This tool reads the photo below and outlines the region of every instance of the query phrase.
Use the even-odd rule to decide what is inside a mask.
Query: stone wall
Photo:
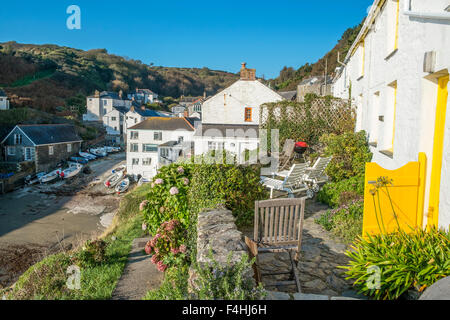
[[[211,249],[215,260],[221,263],[226,263],[229,254],[232,253],[231,263],[239,262],[243,254],[247,253],[246,246],[242,239],[242,233],[238,231],[231,211],[222,209],[216,210],[203,211],[198,214],[197,235],[197,261],[200,263],[206,263],[210,261],[209,256],[210,249]]]
[[[213,259],[221,264],[226,264],[231,252],[231,257],[230,264],[231,266],[240,261],[243,255],[247,253],[247,247],[242,239],[242,233],[238,231],[231,211],[223,209],[216,209],[212,210],[206,210],[198,214],[197,231],[197,262],[200,266],[204,267],[209,265],[211,261],[210,256],[210,249],[213,254]],[[196,288],[195,281],[197,276],[195,270],[191,266],[189,282],[190,290]],[[253,279],[253,270],[249,267],[248,271],[243,274],[250,279]],[[253,282],[254,286],[257,283]]]

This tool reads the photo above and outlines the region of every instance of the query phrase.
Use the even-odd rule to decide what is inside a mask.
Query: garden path
[[[301,250],[301,255],[298,266],[301,288],[301,293],[315,294],[334,297],[339,296],[362,298],[351,289],[352,283],[345,279],[344,270],[338,268],[338,266],[346,265],[349,259],[344,253],[349,247],[333,238],[330,233],[313,221],[318,218],[330,208],[313,200],[308,200],[306,204],[304,225]],[[264,253],[259,255],[259,261],[262,273],[276,273],[290,270],[290,262],[288,253]],[[267,287],[268,290],[277,292],[296,293],[296,285],[287,286]],[[288,280],[289,275],[274,275],[276,276],[265,275],[262,280],[264,284],[275,281]],[[252,237],[252,230],[245,230],[243,231],[248,237]]]
[[[156,266],[150,262],[151,255],[146,255],[143,251],[145,244],[151,239],[147,238],[138,238],[133,241],[131,251],[128,257],[128,260],[123,273],[117,284],[117,285],[112,295],[112,300],[141,300],[149,290],[160,288],[163,278],[163,273],[157,270]]]

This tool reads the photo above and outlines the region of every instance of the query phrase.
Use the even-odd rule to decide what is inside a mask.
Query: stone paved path
[[[143,253],[143,249],[150,238],[138,238],[133,241],[131,251],[128,257],[128,261],[123,273],[112,295],[112,300],[141,300],[149,290],[159,288],[163,279],[163,273],[157,270],[156,266],[150,262],[150,256]]]
[[[317,294],[329,296],[343,296],[358,297],[355,292],[351,290],[351,282],[345,280],[343,273],[345,271],[336,267],[346,265],[349,259],[343,253],[349,249],[346,245],[338,242],[330,236],[330,234],[314,221],[329,209],[328,206],[318,203],[313,200],[308,200],[306,204],[305,219],[302,242],[301,257],[298,266],[302,293]],[[290,271],[290,262],[288,253],[264,253],[259,255],[259,261],[262,273],[271,273],[286,271]],[[289,280],[289,275],[279,275],[271,276],[267,275],[263,277],[263,285],[275,281]],[[290,286],[266,287],[268,290],[291,293],[296,293],[296,285]],[[251,238],[251,232],[247,230],[243,232]]]

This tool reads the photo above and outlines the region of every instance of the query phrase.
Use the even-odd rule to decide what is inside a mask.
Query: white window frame
[[[23,140],[23,138],[21,134],[14,134],[14,143],[15,145],[19,145],[22,144]]]
[[[33,159],[33,148],[31,147],[25,147],[24,150],[25,148],[24,157],[25,161],[32,161]],[[27,152],[29,149],[29,159],[27,156]]]
[[[142,161],[142,165],[145,166],[150,166],[152,161],[151,162],[152,158],[143,158]]]
[[[139,132],[137,131],[130,131],[130,140],[135,140],[139,139]]]
[[[72,144],[70,143],[68,144],[67,145],[67,151],[68,153],[72,152]]]
[[[134,166],[135,165],[139,165],[139,158],[132,158],[132,165]]]
[[[16,154],[16,148],[11,146],[8,146],[7,149],[7,155],[10,156],[15,156]]]
[[[54,146],[49,146],[49,150],[48,148],[49,151],[49,155],[54,155]]]
[[[162,141],[162,132],[160,131],[155,131],[154,134],[154,140],[157,141]]]
[[[139,144],[137,143],[130,143],[130,152],[139,152]],[[136,151],[134,151],[134,148],[132,147],[136,146]]]

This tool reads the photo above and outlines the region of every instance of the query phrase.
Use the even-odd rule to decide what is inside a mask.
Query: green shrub
[[[343,205],[352,200],[360,198],[364,195],[364,175],[359,175],[354,177],[336,182],[331,182],[324,185],[317,195],[317,200],[330,206],[334,208]]]
[[[164,275],[164,279],[162,285],[157,289],[148,291],[146,295],[143,300],[189,300],[188,291],[189,265],[184,265],[176,268],[172,268],[167,271]]]
[[[189,226],[191,222],[188,206],[187,192],[191,183],[190,179],[191,165],[183,164],[184,165],[174,164],[162,167],[157,175],[154,177],[145,202],[141,203],[141,208],[148,231],[153,235],[163,222],[175,219],[179,220],[185,227]]]
[[[260,168],[257,166],[240,166],[225,164],[203,164],[194,166],[192,176],[192,186],[188,192],[189,202],[189,206],[192,213],[197,213],[206,208],[213,208],[221,205],[232,211],[238,225],[246,225],[252,222],[254,210],[254,202],[258,200],[266,199],[268,195],[266,190],[260,183]]]
[[[76,262],[82,267],[88,268],[89,267],[93,267],[102,263],[105,262],[105,255],[107,244],[106,242],[100,239],[98,239],[93,241],[89,240],[87,241],[81,250],[76,253],[75,258]]]
[[[351,243],[362,234],[363,214],[363,210],[364,204],[362,200],[354,200],[333,210],[329,210],[318,219],[314,221],[323,226],[327,231],[331,231],[334,235],[346,243]]]
[[[164,272],[168,268],[186,263],[187,263],[187,248],[185,244],[186,240],[187,231],[178,220],[173,220],[162,223],[155,236],[149,241],[145,247],[145,252],[148,254],[152,254],[151,262],[157,265],[159,271]]]
[[[439,231],[435,229],[428,232],[420,229],[408,234],[403,231],[382,235],[370,236],[366,239],[359,239],[354,246],[355,251],[349,251],[345,254],[352,259],[348,266],[340,267],[347,270],[347,279],[356,279],[354,286],[362,293],[376,299],[397,299],[409,289],[415,289],[420,292],[442,278],[450,276],[450,233],[442,230]],[[372,270],[379,270],[380,279],[379,286],[373,286],[376,275]]]
[[[325,146],[324,154],[328,156],[333,156],[333,159],[325,171],[332,181],[339,181],[360,175],[364,175],[366,162],[370,162],[372,158],[372,154],[370,151],[365,131],[361,131],[356,133],[352,132],[347,132],[340,135],[330,134],[323,135],[320,140]]]
[[[261,285],[255,288],[254,283],[254,279],[249,276],[249,271],[255,261],[249,259],[247,255],[243,255],[241,260],[237,263],[231,264],[231,252],[228,258],[227,263],[223,264],[214,260],[213,255],[211,250],[210,255],[210,262],[206,265],[196,265],[194,266],[196,276],[193,280],[192,289],[192,297],[196,300],[258,300],[263,298],[266,294]]]

